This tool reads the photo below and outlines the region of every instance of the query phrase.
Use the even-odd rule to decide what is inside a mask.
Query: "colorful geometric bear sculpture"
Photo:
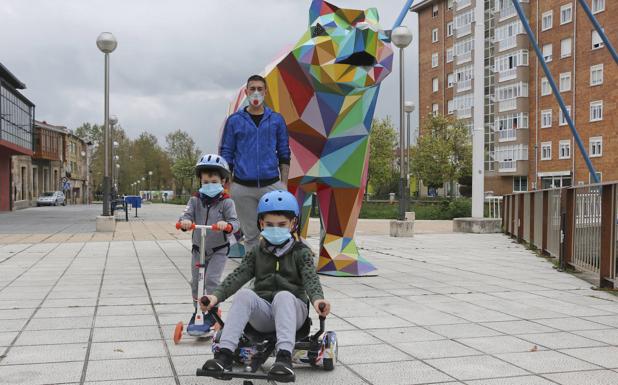
[[[338,276],[357,276],[370,275],[376,268],[360,255],[354,237],[367,179],[369,135],[381,81],[391,72],[393,56],[389,37],[380,29],[377,10],[373,8],[366,10],[341,9],[323,0],[313,0],[309,13],[309,28],[292,50],[284,54],[267,67],[264,73],[268,89],[266,104],[283,115],[288,127],[292,157],[288,189],[297,196],[302,209],[301,229],[304,237],[307,233],[312,194],[317,194],[322,229],[318,271],[323,274]],[[231,106],[230,113],[248,105],[242,88]]]

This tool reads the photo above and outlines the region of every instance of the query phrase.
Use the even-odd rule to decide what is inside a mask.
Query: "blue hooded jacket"
[[[262,119],[257,127],[248,112],[243,109],[229,116],[226,122],[220,149],[220,155],[224,157],[234,174],[234,181],[247,186],[267,186],[279,180],[279,164],[290,164],[291,153],[289,147],[287,126],[282,116],[265,106]]]

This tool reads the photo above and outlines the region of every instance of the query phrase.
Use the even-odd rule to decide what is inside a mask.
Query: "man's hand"
[[[318,315],[322,317],[326,317],[330,312],[330,304],[327,300],[321,299],[320,300],[316,300],[313,304],[314,308],[318,314]],[[324,304],[325,305],[323,310],[320,310],[320,304]]]
[[[207,312],[215,306],[216,306],[218,302],[218,298],[216,296],[212,295],[207,295],[201,298],[200,298],[199,302],[200,308],[202,312]],[[209,302],[208,306],[205,306],[202,300],[205,298],[207,298]]]
[[[184,232],[185,231],[189,230],[192,224],[192,221],[186,219],[181,221],[181,228]]]

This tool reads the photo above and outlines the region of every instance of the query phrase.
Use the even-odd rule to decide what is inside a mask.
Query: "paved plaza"
[[[326,327],[337,332],[340,344],[338,365],[333,372],[298,368],[297,384],[360,384],[577,385],[618,385],[618,300],[613,294],[592,290],[590,284],[573,275],[557,272],[552,264],[502,235],[465,235],[436,230],[405,239],[372,234],[369,225],[357,238],[364,255],[378,267],[377,276],[360,278],[321,277],[326,296],[334,305]],[[195,369],[211,356],[209,343],[186,338],[177,346],[170,339],[175,323],[188,320],[192,309],[189,286],[189,237],[170,228],[176,218],[170,214],[183,208],[151,205],[138,212],[141,218],[120,224],[117,233],[105,235],[94,233],[93,216],[101,206],[45,208],[37,222],[37,208],[0,215],[0,374],[0,384],[132,384],[143,385],[174,384],[242,384],[241,380],[226,382],[194,377]],[[73,214],[48,232],[44,216],[50,221],[63,210]],[[238,260],[229,260],[227,273],[237,265]],[[318,238],[311,236],[309,242],[317,248]]]

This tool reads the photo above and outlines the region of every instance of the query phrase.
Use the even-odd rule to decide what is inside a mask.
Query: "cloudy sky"
[[[103,119],[103,56],[96,46],[96,38],[101,31],[111,31],[118,40],[118,47],[111,57],[111,79],[110,112],[118,116],[121,124],[132,138],[145,131],[155,134],[161,142],[167,133],[177,129],[189,131],[203,151],[215,151],[218,132],[230,100],[249,75],[260,72],[284,47],[295,43],[307,28],[309,0],[15,0],[1,0],[0,8],[0,61],[28,87],[23,93],[36,104],[36,119],[75,128],[84,122],[100,123]],[[378,7],[383,28],[390,29],[406,1],[402,0],[332,0],[333,5],[350,8]],[[390,116],[398,122],[398,66],[394,67],[395,72],[383,82],[376,117]],[[418,76],[416,38],[406,55],[407,99],[416,100],[414,93]],[[404,21],[414,32],[416,24],[415,14],[409,14]]]

